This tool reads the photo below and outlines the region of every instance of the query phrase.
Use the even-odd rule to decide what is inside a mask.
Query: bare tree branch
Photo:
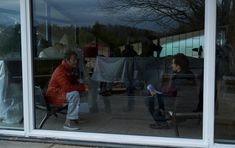
[[[180,24],[189,25],[187,26],[198,25],[203,24],[204,18],[204,0],[100,0],[101,8],[102,8],[109,13],[118,14],[122,14],[122,16],[126,16],[125,21],[130,21],[128,22],[136,23],[151,22],[156,24],[161,27],[167,27],[171,28],[172,26],[176,26]],[[173,23],[174,25],[171,24]]]

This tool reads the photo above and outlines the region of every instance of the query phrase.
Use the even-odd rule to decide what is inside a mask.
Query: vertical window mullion
[[[204,94],[203,99],[204,97],[203,108],[203,138],[209,145],[209,147],[213,146],[214,142],[214,100],[215,94],[214,96],[215,88],[215,49],[216,29],[216,1],[214,0],[206,0],[205,3],[205,40],[204,61]]]
[[[30,131],[33,129],[33,114],[32,91],[32,70],[31,49],[32,45],[31,40],[31,23],[30,0],[20,0],[20,9],[21,15],[20,13],[21,25],[21,38],[22,58],[22,65],[23,85],[23,97],[24,117],[24,125],[25,135],[28,136]]]

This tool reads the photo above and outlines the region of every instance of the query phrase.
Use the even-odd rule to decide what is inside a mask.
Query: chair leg
[[[51,108],[47,109],[47,111],[45,115],[39,125],[39,129],[41,129],[49,117],[53,115],[57,118],[58,117],[57,113],[66,114],[60,111],[63,111],[61,110],[67,109],[67,105],[63,107],[58,109],[59,108]]]
[[[49,112],[48,114],[47,112],[42,120],[39,125],[39,129],[41,129],[45,123],[46,121],[50,116]]]
[[[178,124],[176,122],[175,127],[175,132],[177,137],[179,137],[179,133]]]
[[[175,133],[177,137],[179,137],[179,133],[178,124],[176,118],[176,116],[173,116],[173,120]]]

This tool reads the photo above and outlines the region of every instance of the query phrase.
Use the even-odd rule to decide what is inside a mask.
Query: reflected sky
[[[20,7],[19,0],[10,0],[8,1],[4,0],[0,0],[0,24],[3,25],[12,25],[20,23]]]
[[[2,8],[12,10],[19,11],[20,9],[20,7],[19,0],[0,0],[0,8]]]
[[[52,23],[59,25],[69,25],[88,26],[93,26],[97,22],[102,24],[119,25],[123,25],[131,27],[135,27],[150,30],[157,31],[158,29],[157,25],[152,23],[146,23],[138,24],[132,23],[125,21],[126,17],[127,17],[127,13],[132,12],[133,14],[135,10],[131,9],[125,12],[113,14],[102,9],[101,4],[103,0],[33,0],[33,6],[34,24],[38,25],[45,22],[49,18]],[[20,23],[20,7],[19,0],[10,0],[8,1],[4,0],[0,0],[0,24],[7,25],[12,25]],[[50,8],[50,17],[46,14],[47,8]]]
[[[119,25],[123,25],[145,29],[155,30],[155,32],[158,28],[154,24],[148,23],[136,24],[125,21],[124,21],[127,12],[125,12],[113,14],[104,10],[101,6],[102,0],[50,0],[44,1],[46,0],[33,0],[34,10],[34,18],[38,24],[42,23],[44,21],[48,18],[46,12],[46,7],[51,8],[51,14],[50,12],[52,22],[60,25],[64,24],[68,25],[69,24],[75,24],[81,26],[91,26],[95,24],[97,22],[104,24]],[[133,13],[134,10],[129,10]]]
[[[159,29],[156,24],[150,23],[143,23],[139,24],[131,23],[125,20],[127,16],[127,13],[131,12],[134,13],[135,11],[134,9],[130,9],[126,12],[118,13],[113,14],[109,12],[102,9],[101,4],[103,0],[33,0],[33,10],[34,20],[35,26],[45,22],[49,18],[52,23],[59,25],[69,25],[88,26],[93,26],[97,22],[103,24],[118,25],[122,25],[144,29],[156,31]],[[0,0],[0,24],[8,25],[12,25],[20,23],[20,7],[19,0],[10,0],[8,1],[4,0]],[[50,17],[46,14],[47,8],[50,8]]]

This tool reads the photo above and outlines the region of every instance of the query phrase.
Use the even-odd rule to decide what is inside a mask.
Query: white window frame
[[[106,134],[92,133],[76,132],[78,133],[63,131],[58,131],[44,130],[34,129],[34,120],[33,95],[33,89],[32,62],[33,64],[32,55],[32,45],[31,16],[32,14],[30,6],[30,0],[20,0],[21,36],[22,60],[23,88],[23,92],[24,118],[24,131],[20,131],[0,130],[0,134],[15,136],[33,137],[42,138],[52,138],[96,142],[120,143],[125,144],[150,145],[151,146],[172,146],[179,147],[177,146],[186,147],[213,147],[217,148],[226,147],[234,147],[234,145],[216,144],[214,142],[214,105],[215,71],[215,54],[216,22],[216,0],[205,0],[205,33],[204,74],[204,87],[203,116],[203,126],[202,139],[195,139],[173,138],[160,137],[142,136],[121,135],[115,134]]]
[[[0,132],[1,135],[12,136],[21,136],[28,137],[30,132],[32,128],[30,125],[34,125],[30,123],[30,114],[32,119],[33,112],[29,113],[30,107],[32,108],[30,96],[32,96],[32,91],[30,91],[30,88],[32,88],[32,67],[32,60],[28,60],[32,57],[30,56],[31,52],[31,42],[27,42],[31,39],[30,31],[31,31],[30,27],[31,28],[29,23],[31,19],[29,18],[30,16],[29,1],[31,0],[19,0],[20,2],[20,14],[21,34],[21,52],[22,58],[21,57],[22,66],[22,72],[23,92],[23,104],[24,126],[24,130],[20,131],[21,130],[14,131],[16,130],[7,130],[1,129]]]

